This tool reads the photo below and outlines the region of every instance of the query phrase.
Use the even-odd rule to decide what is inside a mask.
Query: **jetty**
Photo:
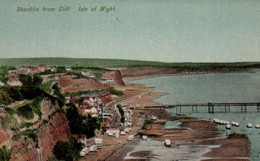
[[[148,105],[143,108],[150,109],[159,109],[163,111],[165,111],[166,108],[176,108],[176,114],[180,114],[181,112],[182,107],[191,107],[193,113],[194,112],[198,112],[198,108],[207,107],[208,109],[208,113],[214,113],[217,108],[220,109],[220,107],[224,107],[224,110],[221,112],[230,112],[230,106],[238,108],[240,107],[240,111],[243,112],[247,112],[247,108],[249,107],[254,108],[252,107],[256,107],[256,111],[259,112],[260,112],[260,102],[255,103],[251,102],[247,103],[216,103],[210,102],[206,103],[201,103],[183,104],[177,104],[159,105]]]

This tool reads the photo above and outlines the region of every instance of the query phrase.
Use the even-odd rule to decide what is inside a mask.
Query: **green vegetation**
[[[4,91],[0,90],[0,104],[8,105],[9,104],[13,102],[13,100],[10,96],[9,94],[8,96],[8,93]]]
[[[11,64],[17,67],[17,66],[28,65],[32,66],[36,66],[40,64],[55,65],[59,66],[63,66],[80,67],[78,66],[90,68],[91,67],[123,67],[144,66],[168,67],[220,67],[249,68],[258,68],[260,67],[260,63],[258,62],[247,62],[225,63],[167,63],[163,62],[147,61],[130,60],[114,59],[98,59],[84,58],[86,59],[80,58],[3,58],[1,59],[0,60],[0,64],[5,65],[9,65]]]
[[[66,116],[69,123],[70,130],[72,134],[85,134],[87,137],[88,138],[94,137],[95,135],[95,130],[100,128],[100,126],[96,118],[95,118],[90,115],[86,116],[79,113],[78,112],[78,111],[74,104],[69,104],[66,106],[70,107],[66,110]]]
[[[31,75],[19,74],[19,80],[22,82],[22,86],[29,87],[34,86],[32,87],[36,87],[40,86],[43,80],[43,79],[40,75],[36,74],[35,73],[32,77]]]
[[[115,89],[116,88],[112,87],[107,90],[108,91],[113,95],[117,95],[119,96],[123,95],[123,91]]]
[[[1,82],[6,83],[8,79],[8,70],[13,70],[16,68],[12,66],[1,66],[0,69],[0,81],[3,81]],[[3,63],[0,63],[0,65],[1,64]],[[8,63],[7,65],[9,65]],[[1,61],[1,58],[0,60]]]
[[[52,88],[54,91],[53,95],[54,94],[56,96],[57,96],[59,105],[60,107],[64,107],[63,106],[65,103],[65,98],[63,94],[62,95],[58,86],[58,83],[57,83],[53,85]]]
[[[32,109],[30,105],[24,105],[26,106],[18,107],[17,110],[17,114],[21,116],[26,119],[33,119],[34,118],[34,114]]]
[[[58,66],[57,68],[57,72],[55,73],[66,73],[66,67],[64,66]]]
[[[125,119],[124,115],[124,111],[121,104],[118,104],[117,107],[121,116],[120,122],[123,123],[124,123]]]
[[[35,130],[28,130],[21,132],[14,135],[13,138],[16,142],[17,141],[22,137],[20,136],[25,136],[33,140],[33,141],[36,145],[37,147],[38,145],[38,137],[37,132],[39,131]]]
[[[27,128],[34,125],[35,123],[31,123],[29,122],[28,124],[27,122],[23,122],[20,124],[20,128],[28,127]],[[38,123],[36,122],[36,123]]]
[[[48,82],[44,83],[41,84],[40,89],[49,94],[51,94],[51,90],[52,91],[50,87],[53,82],[53,80],[49,80]]]
[[[148,125],[152,124],[152,121],[150,120],[145,120],[143,125],[142,128],[142,129],[146,129]]]
[[[100,92],[100,90],[89,90],[85,91],[81,91],[68,93],[67,93],[64,95],[69,96],[73,97],[82,95],[86,94],[90,94]]]
[[[69,142],[58,141],[55,145],[53,149],[53,153],[58,160],[71,161],[77,160],[79,156],[80,151],[82,150],[83,146],[80,142],[79,144],[76,139],[72,138],[71,138]]]
[[[11,155],[12,149],[8,149],[4,144],[4,146],[0,148],[0,160],[3,161],[9,161],[11,159]]]
[[[1,125],[4,130],[5,132],[6,130],[6,123],[3,117],[1,116],[0,115]]]

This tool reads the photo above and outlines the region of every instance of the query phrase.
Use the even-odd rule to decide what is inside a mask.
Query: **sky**
[[[230,62],[253,61],[260,61],[260,0],[165,0],[161,1],[157,0],[51,0],[0,0],[0,58],[43,57],[99,58],[109,58],[143,60],[169,62]],[[17,12],[17,7],[35,7],[39,8],[39,12]],[[101,6],[115,7],[115,11],[107,13],[99,11]],[[70,6],[70,12],[59,12],[60,6]],[[55,8],[55,12],[42,12],[43,7],[48,7]],[[78,7],[85,7],[89,10],[85,12],[79,12]],[[97,6],[96,11],[90,11]]]

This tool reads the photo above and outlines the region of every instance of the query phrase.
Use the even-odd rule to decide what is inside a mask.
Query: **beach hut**
[[[82,157],[86,155],[88,153],[89,153],[90,150],[88,150],[90,149],[86,147],[82,149],[80,153],[81,158]]]
[[[97,145],[93,145],[89,148],[90,152],[95,152],[97,149]]]
[[[134,135],[129,135],[127,140],[130,141],[132,141],[134,139]]]
[[[120,133],[121,135],[125,135],[126,134],[125,131],[121,131]]]
[[[103,142],[102,138],[94,138],[94,142],[96,146],[97,144],[97,148],[101,148],[103,146]]]

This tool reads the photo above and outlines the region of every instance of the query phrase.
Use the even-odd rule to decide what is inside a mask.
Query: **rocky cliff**
[[[0,126],[0,147],[4,146],[5,144],[8,148],[9,147],[11,146],[12,138],[13,135],[11,130],[10,129],[8,122],[7,123],[8,118],[6,114],[2,113],[1,115],[0,113],[0,123],[1,121]]]
[[[103,74],[101,78],[104,79],[112,79],[115,84],[118,85],[125,85],[125,84],[122,78],[121,73],[118,69],[117,71],[110,71]]]
[[[68,125],[67,120],[64,114],[64,113],[59,112],[52,116],[47,124],[39,129],[39,133],[38,135],[39,141],[39,145],[42,157],[42,160],[45,161],[50,157],[52,156],[52,150],[55,145],[58,141],[65,141],[63,142],[69,141],[70,135],[70,130]]]

